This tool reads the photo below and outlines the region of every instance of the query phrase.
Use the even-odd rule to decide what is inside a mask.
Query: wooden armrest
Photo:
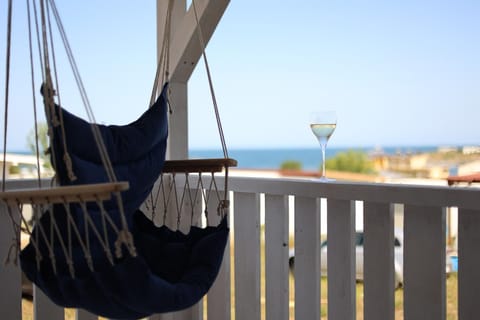
[[[110,199],[113,192],[119,192],[127,190],[129,187],[129,182],[116,182],[114,183],[108,183],[90,184],[74,186],[62,186],[47,188],[13,190],[0,192],[0,200],[10,205],[21,204],[47,204],[71,202],[105,200]]]
[[[233,167],[237,166],[237,162],[235,159],[227,158],[217,158],[215,159],[197,159],[175,160],[167,160],[164,165],[163,172],[166,173],[183,173],[206,172],[221,172],[224,168],[229,167]]]

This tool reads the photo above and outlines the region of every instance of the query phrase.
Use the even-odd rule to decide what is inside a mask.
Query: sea
[[[321,163],[321,151],[319,147],[317,148],[256,148],[228,149],[228,156],[237,160],[238,164],[237,168],[242,169],[279,169],[284,161],[296,161],[302,163],[302,170],[318,170]],[[327,147],[326,154],[327,159],[333,157],[339,153],[350,150],[363,151],[369,155],[374,154],[383,154],[387,155],[402,154],[412,154],[434,152],[438,150],[439,146],[394,146],[390,147],[366,147],[362,148],[354,147]],[[189,149],[189,158],[223,158],[223,152],[219,149]],[[8,151],[19,154],[32,154],[28,151]]]
[[[254,149],[228,149],[228,156],[237,160],[238,164],[237,168],[244,169],[279,169],[283,162],[291,160],[301,162],[303,170],[316,170],[320,167],[321,161],[321,153],[320,148],[277,148],[273,149],[267,148],[264,149],[256,148]],[[338,147],[326,148],[326,159],[333,157],[339,153],[351,150],[362,151],[368,154],[383,154],[387,155],[402,154],[412,154],[438,151],[438,146],[416,146],[396,147],[374,147],[356,148]],[[189,158],[222,158],[224,153],[220,150],[210,149],[193,149],[189,151]]]

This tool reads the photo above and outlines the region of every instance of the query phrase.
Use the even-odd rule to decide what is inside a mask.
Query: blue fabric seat
[[[193,226],[188,234],[155,225],[138,209],[150,192],[162,169],[165,159],[166,143],[168,134],[167,115],[167,84],[156,102],[137,121],[125,126],[99,126],[118,181],[129,181],[130,188],[121,194],[128,227],[133,236],[137,254],[132,256],[124,247],[122,258],[114,257],[113,265],[107,258],[104,248],[92,231],[88,236],[94,271],[90,269],[80,240],[68,237],[69,222],[68,213],[63,205],[56,204],[43,214],[32,232],[32,239],[20,254],[21,267],[28,278],[33,282],[55,303],[64,307],[82,308],[104,317],[119,319],[138,319],[157,313],[171,312],[187,308],[195,304],[207,293],[218,273],[223,258],[229,230],[226,218],[216,227],[198,228]],[[56,106],[57,110],[63,113],[68,152],[72,158],[73,170],[78,179],[72,182],[68,180],[67,173],[63,160],[63,144],[60,129],[54,130],[55,169],[61,185],[65,185],[107,182],[107,177],[94,142],[89,123]],[[71,218],[80,231],[90,227],[79,204],[69,204]],[[88,204],[88,210],[92,223],[98,228],[102,228],[102,216],[96,204]],[[116,225],[120,226],[120,214],[113,199],[103,204]],[[61,238],[65,244],[70,240],[75,273],[72,277],[66,255],[61,245]],[[112,249],[118,236],[112,228],[108,228],[106,243]],[[53,220],[65,232],[58,234],[51,228]],[[50,258],[50,249],[54,252],[55,262]],[[48,244],[44,239],[48,239],[53,245]],[[38,253],[43,257],[37,261]]]

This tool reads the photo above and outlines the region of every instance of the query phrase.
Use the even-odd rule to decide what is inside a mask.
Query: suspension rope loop
[[[8,5],[7,31],[7,37],[6,58],[5,93],[5,100],[4,123],[4,130],[3,153],[3,163],[6,164],[7,137],[8,112],[9,98],[10,69],[11,40],[12,29],[11,24],[12,26],[12,8],[13,0],[9,0]],[[4,165],[2,171],[3,169],[2,178],[2,191],[5,191],[6,166],[6,165]]]
[[[29,53],[31,73],[31,84],[32,94],[34,126],[35,142],[35,147],[37,167],[37,184],[38,188],[41,188],[41,169],[40,165],[39,142],[38,123],[36,98],[35,91],[36,93],[35,86],[35,71],[33,57],[33,47],[31,19],[30,5],[28,0],[27,1],[27,12],[29,47]]]
[[[154,104],[158,91],[161,90],[163,84],[169,81],[170,47],[171,23],[171,19],[173,7],[174,0],[169,0],[167,8],[167,12],[165,20],[163,36],[162,44],[158,60],[154,83],[151,95],[149,106],[151,106]]]
[[[38,17],[38,13],[36,1],[32,0],[33,7],[35,26],[37,45],[38,55],[40,68],[42,77],[42,79],[46,79],[45,78],[44,70],[45,70],[42,58],[42,45],[41,41],[39,24]]]
[[[55,82],[55,88],[57,88],[56,93],[58,101],[58,105],[62,106],[61,97],[61,92],[58,77],[56,57],[52,31],[50,10],[49,1],[46,1],[46,19],[48,34],[50,41],[50,50],[52,58],[53,71],[54,77],[51,82],[52,83],[47,84],[47,89],[51,90],[49,98],[48,96],[50,107],[55,110],[55,105],[53,101],[53,96],[55,92],[53,90],[53,79]],[[77,178],[74,173],[72,163],[68,150],[66,136],[65,131],[65,127],[63,119],[63,113],[59,110],[58,114],[55,112],[52,121],[54,121],[54,125],[58,117],[61,132],[62,132],[63,141],[62,142],[64,151],[63,160],[66,167],[68,176],[71,181],[75,181]],[[48,77],[51,79],[50,69],[48,72]],[[55,8],[55,5],[52,1],[52,7]],[[60,19],[56,16],[57,20]]]
[[[99,128],[96,121],[79,71],[59,13],[54,0],[41,0],[41,7],[44,68],[45,68],[45,82],[46,90],[44,94],[47,115],[49,120],[49,130],[53,130],[53,125],[56,125],[55,121],[58,119],[63,147],[64,151],[63,160],[67,169],[67,173],[71,181],[76,179],[72,169],[72,161],[68,152],[63,116],[61,108],[56,106],[53,97],[55,93],[53,86],[54,81],[57,89],[59,88],[58,77],[56,70],[56,62],[53,43],[51,16],[52,14],[61,39],[75,80],[90,123],[92,132],[108,181],[112,183],[117,183],[116,175],[114,170]],[[116,250],[117,256],[121,255],[121,246],[125,244],[131,256],[136,256],[136,252],[131,235],[129,232],[124,210],[122,198],[120,192],[115,192],[116,203],[120,213],[121,225],[116,244]],[[54,79],[52,79],[50,63],[49,50],[51,50],[51,55]],[[60,107],[61,106],[61,97],[58,91],[57,96]],[[89,267],[93,267],[88,256],[86,256]],[[85,229],[85,235],[88,239],[88,229]],[[53,149],[54,144],[50,143],[53,152],[58,151]],[[88,249],[89,244],[87,240],[86,244]],[[53,133],[49,136],[53,139]],[[84,218],[88,219],[87,214]],[[49,40],[51,46],[49,49]],[[52,157],[55,161],[56,157]]]
[[[173,0],[169,0],[165,21],[162,44],[159,56],[156,73],[154,84],[150,101],[150,106],[154,103],[157,91],[159,90],[160,85],[169,80],[169,60],[170,46],[171,24],[171,17],[173,9]],[[228,158],[228,151],[218,108],[218,106],[209,65],[206,54],[206,44],[204,38],[197,11],[196,1],[192,0],[191,4],[193,9],[197,27],[197,31],[202,51],[202,55],[204,62],[208,79],[209,88],[211,95],[215,115],[223,153],[224,158]]]
[[[192,5],[197,26],[197,30],[201,48],[202,50],[202,54],[206,70],[213,105],[217,123],[217,125],[221,142],[224,158],[228,158],[228,152],[221,121],[216,97],[214,89],[213,82],[208,62],[205,49],[206,45],[197,12],[196,1],[192,0]]]
[[[15,266],[18,265],[18,255],[21,249],[20,239],[21,225],[22,220],[20,219],[18,220],[15,218],[16,214],[14,214],[12,206],[7,206],[7,210],[10,220],[12,224],[12,230],[14,231],[14,235],[12,239],[12,242],[8,250],[4,264],[6,265],[12,261]]]
[[[50,5],[49,7],[54,16],[60,36],[63,42],[72,71],[76,82],[79,89],[81,98],[88,116],[94,138],[103,164],[108,178],[110,182],[117,182],[115,174],[99,129],[96,121],[82,80],[71,48],[57,8],[55,4],[54,0],[46,0]],[[48,41],[46,33],[46,9],[42,5],[42,31],[44,42],[43,49],[44,47],[44,56],[46,75],[46,81],[50,88],[52,87],[52,79],[49,77],[50,67],[48,55]],[[68,164],[68,156],[66,156],[67,166]],[[42,4],[45,0],[41,0]],[[54,103],[50,100],[50,104]]]

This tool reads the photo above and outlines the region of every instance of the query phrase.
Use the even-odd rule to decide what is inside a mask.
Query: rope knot
[[[217,210],[217,212],[218,216],[222,217],[222,218],[226,216],[228,212],[230,205],[230,201],[228,200],[220,200],[219,203]]]
[[[44,99],[44,103],[46,107],[49,111],[50,117],[50,121],[53,127],[56,127],[61,124],[55,112],[55,105],[54,98],[52,98],[56,95],[56,91],[54,90],[52,85],[50,76],[48,76],[48,80],[41,85],[40,92]]]
[[[75,181],[77,178],[74,173],[73,171],[73,167],[72,162],[70,155],[66,152],[65,151],[63,158],[66,168],[67,168],[68,176],[70,180],[71,181]]]
[[[14,266],[17,266],[18,264],[18,257],[20,250],[20,246],[18,240],[19,239],[13,238],[12,241],[11,245],[9,247],[8,251],[4,264],[6,266],[12,262],[13,262]],[[12,260],[12,256],[13,254],[13,258]]]
[[[123,256],[122,249],[122,244],[124,244],[127,248],[131,256],[134,257],[137,255],[135,246],[134,245],[132,233],[125,229],[119,231],[117,240],[115,242],[115,254],[117,258],[121,258]]]

